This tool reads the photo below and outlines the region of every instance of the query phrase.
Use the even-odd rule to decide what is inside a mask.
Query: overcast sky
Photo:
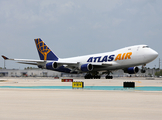
[[[0,54],[11,58],[34,59],[39,59],[39,58],[34,41],[35,38],[42,38],[49,47],[61,58],[71,57],[76,56],[112,51],[120,48],[132,45],[144,44],[148,45],[159,53],[159,57],[153,62],[148,64],[147,67],[158,67],[159,58],[162,58],[162,0],[0,0]],[[20,68],[22,69],[27,66],[10,61],[6,61],[6,68]],[[0,67],[4,67],[4,60],[0,57]]]

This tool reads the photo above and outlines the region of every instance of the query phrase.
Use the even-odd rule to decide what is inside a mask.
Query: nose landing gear
[[[142,65],[141,73],[145,73],[146,71],[146,69],[147,68],[143,67],[147,65]]]

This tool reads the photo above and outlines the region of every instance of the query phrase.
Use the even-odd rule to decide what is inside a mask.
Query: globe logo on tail
[[[50,51],[51,51],[48,47],[42,40],[38,38],[39,39],[35,39],[35,41],[37,48],[39,52],[40,53],[44,56],[44,60],[47,60],[47,56]]]

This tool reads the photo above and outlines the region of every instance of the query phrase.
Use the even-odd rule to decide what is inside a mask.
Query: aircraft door
[[[144,57],[143,52],[142,54],[142,50],[140,46],[137,46],[137,51],[136,55],[138,56],[136,59],[137,62],[143,62],[145,58]]]

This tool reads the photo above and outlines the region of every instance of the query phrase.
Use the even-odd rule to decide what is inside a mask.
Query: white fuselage
[[[82,64],[91,63],[92,65],[99,64],[105,64],[106,65],[104,67],[95,68],[96,71],[110,70],[121,69],[134,66],[144,65],[154,60],[158,55],[158,53],[152,49],[145,45],[139,45],[135,46],[132,46],[124,48],[110,52],[108,52],[96,54],[87,55],[83,56],[67,58],[63,59],[60,59],[57,61],[62,62],[60,61],[69,62],[77,62]],[[107,67],[106,64],[107,64],[108,64]]]

